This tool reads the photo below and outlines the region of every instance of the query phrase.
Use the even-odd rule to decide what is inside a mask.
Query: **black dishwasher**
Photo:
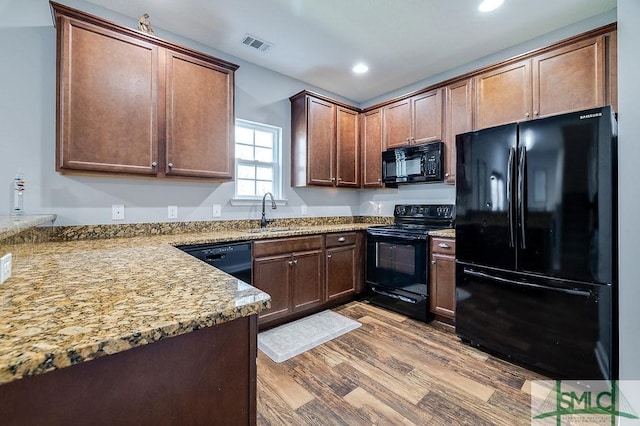
[[[250,242],[238,242],[236,243],[225,243],[203,244],[175,246],[179,249],[251,285],[251,270],[252,254]]]

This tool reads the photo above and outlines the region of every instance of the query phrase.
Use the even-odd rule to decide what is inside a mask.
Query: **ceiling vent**
[[[272,48],[273,44],[264,40],[258,38],[249,34],[245,34],[242,40],[242,43],[261,52],[267,52]]]

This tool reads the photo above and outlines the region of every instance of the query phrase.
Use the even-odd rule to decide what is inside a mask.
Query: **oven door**
[[[382,286],[388,290],[399,290],[424,296],[428,296],[427,269],[427,240],[426,236],[406,235],[386,235],[369,229],[367,241],[367,282],[369,286]]]

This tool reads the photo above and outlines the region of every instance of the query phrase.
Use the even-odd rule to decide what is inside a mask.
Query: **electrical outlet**
[[[112,205],[112,220],[124,220],[125,216],[124,215],[124,205]]]
[[[302,205],[301,208],[301,214],[303,215],[307,215],[308,213],[308,209],[307,205]]]
[[[382,204],[380,203],[376,203],[375,206],[375,213],[377,214],[381,214],[382,208]]]
[[[4,283],[12,274],[12,254],[8,253],[0,259],[0,284]]]
[[[212,216],[215,217],[220,217],[221,215],[221,205],[217,204],[214,204],[213,207],[212,212]]]
[[[168,206],[168,218],[171,219],[177,219],[178,217],[178,206],[174,206]]]

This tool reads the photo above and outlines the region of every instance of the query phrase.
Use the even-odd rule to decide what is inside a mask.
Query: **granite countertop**
[[[30,228],[49,222],[55,221],[57,215],[52,214],[48,215],[32,215],[10,216],[0,216],[0,241],[10,237]]]
[[[442,230],[430,231],[429,234],[431,236],[436,237],[451,238],[455,238],[455,229],[440,229]]]
[[[257,313],[271,305],[269,295],[177,249],[173,245],[249,240],[367,229],[371,224],[353,224],[313,226],[280,230],[276,232],[223,231],[188,234],[32,244],[18,244],[11,247],[14,265],[12,278],[0,286],[0,384],[76,364],[170,337]]]

